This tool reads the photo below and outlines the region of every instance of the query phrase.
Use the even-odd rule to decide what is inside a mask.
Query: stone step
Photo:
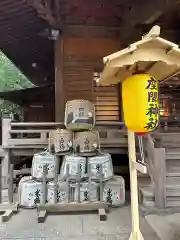
[[[139,188],[144,187],[151,187],[152,185],[151,179],[149,178],[138,178],[138,184]]]
[[[140,187],[139,190],[143,197],[144,198],[150,199],[154,198],[154,192],[153,187]]]
[[[149,200],[143,199],[142,204],[143,206],[148,208],[149,207],[154,207],[155,205],[155,201],[151,200]]]
[[[166,207],[170,207],[168,208],[173,207],[180,207],[180,199],[174,199],[168,198],[170,199],[166,199]]]
[[[166,173],[166,177],[180,177],[180,170],[179,172],[175,172],[171,171],[173,172],[168,172]]]
[[[180,160],[180,152],[174,152],[176,151],[172,152],[174,151],[167,153],[166,154],[166,159],[171,160],[171,159],[175,159]]]
[[[174,186],[175,187],[180,185],[180,178],[179,174],[178,176],[176,172],[176,174],[170,173],[172,174],[168,174],[168,176],[166,178],[166,186],[171,186],[169,187]]]
[[[175,166],[180,168],[180,160],[179,162],[180,159],[166,159],[166,163],[167,167],[172,167],[170,166],[174,167],[175,167]]]
[[[173,185],[171,186],[166,185],[165,187],[166,189],[166,196],[169,197],[180,197],[180,184],[176,186]],[[153,187],[140,187],[139,190],[143,197],[144,198],[150,199],[154,198],[154,192]]]
[[[176,197],[174,198],[178,197],[179,199],[180,195],[180,185],[178,186],[173,186],[175,185],[171,186],[166,186],[166,197]]]

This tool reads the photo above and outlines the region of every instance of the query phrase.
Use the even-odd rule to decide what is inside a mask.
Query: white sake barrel
[[[68,198],[67,191],[67,187],[66,182],[60,182],[58,181],[57,183],[54,181],[47,183],[47,202],[51,204],[54,204],[58,202],[59,203],[63,203],[67,201],[67,196]],[[70,187],[71,189],[71,184]]]
[[[51,132],[49,138],[50,138],[49,145],[50,143],[49,150],[52,146],[53,145],[55,149],[55,151],[56,153],[67,152],[71,150],[73,146],[73,132],[69,130],[63,129],[58,129],[55,131]]]
[[[93,202],[98,201],[99,197],[99,185],[97,183],[93,182],[91,184],[91,189],[89,189],[89,187],[88,183],[81,183],[80,186],[80,202],[91,201]],[[72,186],[75,187],[74,198],[75,201],[78,201],[78,184],[76,184]]]
[[[33,179],[32,178],[32,176],[25,176],[21,178],[19,182],[18,186],[20,186],[22,182],[29,180]]]
[[[120,206],[124,204],[125,202],[125,183],[124,179],[120,176],[114,176],[113,178],[108,181],[107,180],[104,184],[103,199],[104,202],[110,204],[108,205],[116,206]]]
[[[63,161],[60,172],[60,178],[61,180],[65,180],[66,178],[67,165],[69,165],[69,170],[68,175],[69,173],[69,179],[74,179],[75,181],[78,177],[78,166],[80,163],[81,173],[81,178],[83,178],[85,177],[86,163],[86,159],[85,157],[81,157],[74,154],[70,155],[68,155],[64,156]]]
[[[63,203],[67,202],[68,198],[67,200],[68,196],[67,191],[67,186],[66,182],[58,181],[58,187],[57,192],[58,190],[57,195],[57,202],[59,203]],[[70,187],[71,190],[71,184],[69,185]],[[73,197],[74,196],[71,196],[71,200]],[[71,192],[70,190],[69,192]]]
[[[43,153],[36,154],[35,153],[33,157],[32,164],[31,173],[32,177],[38,180],[42,181],[43,175],[43,167],[46,166],[47,168],[47,180],[49,181],[55,178],[56,176],[56,172],[59,166],[59,162],[57,157],[55,155],[51,154],[48,152],[41,152]]]
[[[93,128],[95,124],[95,108],[93,104],[89,101],[85,100],[71,100],[73,101],[69,101],[66,103],[65,112],[65,124],[66,128],[74,131],[87,130],[89,130]]]
[[[51,204],[53,204],[57,203],[57,183],[54,181],[50,182],[48,182],[47,185],[47,202]]]
[[[96,152],[100,145],[99,135],[98,131],[86,131],[84,132],[79,132],[75,133],[74,138],[74,144],[73,142],[75,152],[80,153],[92,153]]]
[[[20,191],[22,183],[28,180],[31,180],[32,178],[32,176],[25,176],[21,178],[18,185],[18,201],[20,204]]]
[[[36,204],[42,204],[43,200],[43,187],[41,182],[37,182],[37,181],[30,179],[32,180],[26,180],[21,182],[19,186],[18,192],[19,196],[18,197],[19,201],[19,205],[22,207],[27,208],[34,208],[38,205]]]
[[[107,180],[113,177],[113,168],[111,155],[107,153],[104,153],[94,157],[90,157],[88,158],[88,162],[90,165],[91,172],[91,176],[92,180],[99,181],[100,179],[100,165],[102,165],[102,177],[103,181]]]

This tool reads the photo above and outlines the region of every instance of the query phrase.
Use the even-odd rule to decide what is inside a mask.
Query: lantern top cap
[[[107,85],[116,84],[122,81],[133,74],[137,72],[142,72],[147,73],[151,75],[160,81],[166,80],[180,72],[180,49],[177,44],[174,43],[160,37],[160,27],[156,24],[147,34],[142,37],[142,40],[136,42],[132,44],[128,47],[122,50],[112,54],[103,58],[103,61],[105,65],[104,69],[99,80],[99,85]]]

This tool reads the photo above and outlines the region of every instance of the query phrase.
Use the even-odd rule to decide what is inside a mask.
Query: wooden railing
[[[151,179],[154,190],[155,202],[156,207],[160,208],[164,208],[165,207],[166,195],[165,184],[166,186],[166,159],[165,148],[159,148],[155,147],[155,141],[151,135],[147,135],[149,136],[145,139],[146,159],[146,163],[148,171],[148,173]]]
[[[11,148],[11,149],[16,148],[46,148],[48,144],[48,139],[49,133],[57,128],[65,128],[64,124],[60,122],[13,122],[9,119],[3,119],[2,124],[2,148],[6,149]],[[102,148],[110,148],[127,147],[127,138],[126,131],[122,129],[123,123],[121,122],[97,122],[95,129],[99,130],[100,139],[100,143]]]

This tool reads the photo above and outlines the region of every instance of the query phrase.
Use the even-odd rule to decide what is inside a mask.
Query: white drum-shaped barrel
[[[114,207],[123,205],[125,202],[125,183],[124,179],[120,176],[114,176],[113,178],[108,181],[104,183],[103,200],[104,202],[109,204],[110,205],[114,206]]]
[[[91,153],[96,152],[100,145],[99,139],[99,135],[98,131],[87,131],[83,132],[79,132],[75,133],[74,138],[74,144],[73,142],[75,152],[80,153]]]
[[[65,124],[66,128],[74,131],[87,130],[89,130],[93,128],[95,124],[95,109],[94,105],[90,102],[86,100],[71,100],[73,101],[69,101],[66,103],[65,112]]]
[[[57,203],[57,183],[54,181],[50,181],[52,182],[48,182],[47,185],[47,202],[51,204],[53,204]]]
[[[93,182],[91,184],[91,189],[89,189],[89,187],[88,183],[81,183],[80,186],[80,202],[90,201],[95,202],[93,201],[98,201],[99,199],[99,185],[97,183]],[[78,184],[76,184],[72,186],[75,187],[74,196],[74,200],[77,201],[78,201]]]
[[[49,150],[53,145],[56,153],[67,152],[71,150],[73,146],[73,135],[72,131],[64,129],[57,129],[57,130],[50,133],[49,138],[50,138],[49,145],[50,143]]]
[[[63,203],[67,201],[68,199],[67,200],[68,196],[67,191],[68,191],[66,182],[59,181],[58,183],[58,187],[57,192],[58,190],[57,195],[57,202],[59,203]],[[71,183],[69,186],[70,187],[69,192],[70,194],[71,190],[70,192],[71,187]],[[73,197],[72,195],[71,198]]]
[[[33,179],[32,178],[32,176],[25,176],[21,178],[19,182],[18,186],[20,186],[22,182],[29,180]]]
[[[86,163],[86,159],[85,157],[81,157],[74,154],[70,155],[68,155],[64,156],[63,162],[61,167],[60,176],[60,180],[65,180],[67,177],[67,172],[69,176],[69,179],[75,179],[75,181],[78,177],[78,168],[80,163],[80,174],[81,178],[83,178],[85,177]],[[69,167],[69,172],[67,169],[68,165]]]
[[[61,182],[57,181],[59,182],[52,181],[47,184],[47,202],[51,204],[54,204],[58,202],[58,203],[62,203],[66,202],[68,196],[67,193],[67,187],[66,182]],[[71,189],[71,186],[70,187]]]
[[[32,162],[31,174],[33,178],[34,178],[41,181],[43,177],[43,167],[46,166],[47,168],[47,180],[49,180],[49,181],[55,178],[56,176],[56,172],[59,166],[59,162],[57,157],[56,156],[51,154],[48,152],[44,152],[39,154],[34,154]]]
[[[32,176],[25,176],[21,178],[18,185],[18,201],[20,204],[21,199],[20,201],[20,191],[22,183],[28,180],[31,180],[32,178]]]
[[[93,157],[89,157],[88,160],[89,165],[90,163],[91,177],[94,181],[99,181],[100,179],[100,165],[102,165],[102,180],[104,181],[109,179],[113,177],[113,168],[111,155],[107,153],[103,153],[103,154]]]
[[[18,192],[19,196],[18,197],[19,201],[19,205],[22,207],[27,208],[34,208],[38,205],[36,204],[42,204],[43,200],[43,187],[41,182],[37,182],[37,181],[30,179],[32,180],[26,180],[21,182],[19,186]]]

